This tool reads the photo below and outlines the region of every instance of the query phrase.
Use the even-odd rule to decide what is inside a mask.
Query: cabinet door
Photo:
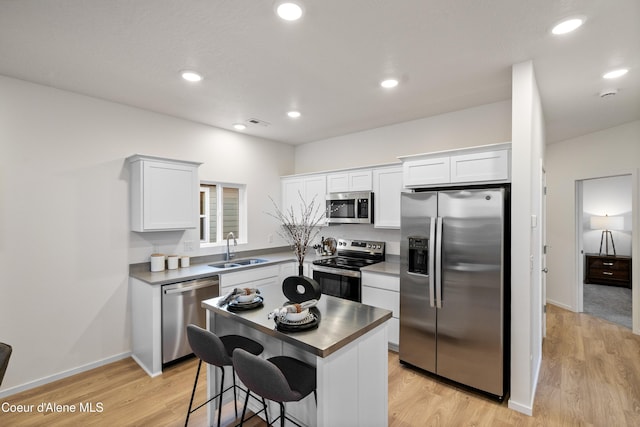
[[[199,163],[178,161],[138,155],[128,157],[131,169],[130,183],[131,197],[131,229],[137,232],[171,230],[180,230],[198,227],[198,204],[199,188],[198,169]]]
[[[315,197],[315,202],[323,206],[325,205],[326,193],[326,175],[317,175],[319,176],[307,177],[304,180],[304,194],[306,203],[309,204]]]
[[[450,173],[451,177],[450,183],[455,183],[488,181],[505,180],[509,179],[509,173],[508,150],[501,150],[486,152],[451,156],[451,169]]]
[[[349,187],[349,191],[372,191],[372,170],[362,170],[360,171],[350,172],[348,175]]]
[[[333,173],[327,175],[327,193],[344,192],[349,191],[349,174],[345,172],[346,173]]]
[[[304,180],[304,193],[305,201],[308,205],[313,201],[323,219],[321,220],[320,225],[324,225],[326,220],[324,213],[326,209],[326,195],[327,191],[326,180],[326,175],[317,175],[319,176],[307,177]]]
[[[198,219],[197,210],[197,197],[199,193],[197,173],[194,167],[152,162],[144,162],[144,194],[143,213],[145,230],[159,230],[196,228]]]
[[[329,193],[353,191],[372,191],[372,170],[358,170],[356,171],[351,171],[328,174],[327,177],[327,192]]]
[[[304,186],[302,178],[287,178],[281,180],[282,194],[282,203],[280,208],[282,212],[286,214],[292,207],[295,214],[298,215],[299,211],[298,207],[300,203],[300,195],[304,195]]]
[[[326,175],[322,175],[318,175],[303,177],[284,178],[281,180],[282,194],[282,204],[281,209],[285,214],[292,209],[297,220],[300,220],[301,204],[300,195],[308,206],[314,200],[315,206],[319,207],[320,212],[325,211],[326,187]],[[323,220],[320,224],[324,224]]]
[[[405,187],[416,187],[428,185],[447,184],[450,182],[450,157],[445,157],[431,158],[407,161],[403,165],[403,181]]]
[[[403,189],[403,174],[402,167],[398,167],[379,169],[374,169],[373,174],[374,208],[374,228],[388,228],[399,229],[400,225],[401,213],[400,209],[401,203],[401,193]]]

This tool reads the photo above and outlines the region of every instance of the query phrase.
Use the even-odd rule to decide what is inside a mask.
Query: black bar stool
[[[263,346],[257,342],[248,338],[237,335],[229,335],[220,337],[209,331],[192,324],[187,326],[187,335],[190,346],[196,356],[200,359],[198,366],[188,411],[185,422],[185,427],[188,425],[189,415],[199,409],[217,397],[219,398],[218,409],[218,418],[217,425],[220,426],[222,401],[223,393],[233,388],[236,419],[238,415],[236,389],[235,372],[231,357],[235,349],[241,349],[253,355],[260,355],[263,351]],[[201,366],[203,361],[221,369],[221,380],[219,393],[192,410],[193,401],[196,389]],[[231,366],[233,371],[233,385],[224,389],[224,379],[225,375],[224,366]],[[263,406],[266,411],[266,402],[262,399]],[[247,400],[249,395],[249,391],[247,391]]]
[[[0,385],[1,385],[8,366],[8,363],[12,352],[12,348],[10,345],[0,342]]]
[[[261,358],[241,349],[236,349],[233,353],[233,362],[237,375],[250,391],[263,398],[278,402],[280,407],[280,415],[273,422],[280,418],[280,425],[285,426],[285,418],[297,425],[297,423],[286,416],[284,402],[299,401],[313,392],[317,406],[316,381],[316,368],[294,358],[286,356],[277,356],[267,359]],[[248,394],[244,404],[240,425],[243,424],[248,401]],[[266,415],[266,405],[264,409]],[[271,425],[267,420],[267,425]]]

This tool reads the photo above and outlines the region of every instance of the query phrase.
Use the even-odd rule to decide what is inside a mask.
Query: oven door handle
[[[313,270],[315,271],[343,276],[359,278],[361,277],[360,271],[328,267],[325,266],[313,265]]]

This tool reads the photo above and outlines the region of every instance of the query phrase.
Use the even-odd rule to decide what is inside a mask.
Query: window
[[[246,230],[244,194],[245,190],[243,185],[212,183],[202,183],[200,187],[200,238],[201,246],[210,246],[224,243],[228,234],[232,232],[238,241],[247,242]]]

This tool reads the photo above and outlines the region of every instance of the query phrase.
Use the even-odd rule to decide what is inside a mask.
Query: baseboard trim
[[[131,352],[126,352],[100,360],[81,366],[33,381],[17,386],[9,388],[0,392],[0,399],[47,384],[84,372],[124,359],[131,356]]]
[[[520,403],[516,402],[511,399],[510,399],[508,403],[508,408],[526,415],[531,416],[533,415],[532,406],[530,405],[524,405]]]
[[[132,358],[139,366],[141,368],[152,378],[156,377],[162,374],[162,371],[154,373],[148,370],[144,363],[134,354],[131,355]]]
[[[547,299],[547,303],[573,312],[577,312],[576,311],[572,306],[558,302],[553,300]]]

